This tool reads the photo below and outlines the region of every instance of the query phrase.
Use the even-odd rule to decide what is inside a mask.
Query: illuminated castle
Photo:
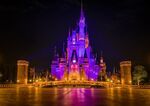
[[[100,65],[96,63],[96,59],[94,55],[92,54],[92,50],[90,45],[89,40],[88,34],[86,30],[85,31],[86,27],[85,19],[82,6],[81,5],[81,9],[80,18],[78,24],[77,29],[72,31],[71,33],[69,30],[69,33],[67,41],[67,45],[66,52],[64,49],[61,58],[57,53],[55,48],[55,52],[54,57],[51,64],[51,71],[53,78],[54,76],[56,80],[63,80],[67,81],[74,80],[82,81],[91,80],[97,80],[100,70],[103,69],[103,66],[106,67],[104,62],[103,61],[101,56]],[[102,65],[103,64],[105,65]]]

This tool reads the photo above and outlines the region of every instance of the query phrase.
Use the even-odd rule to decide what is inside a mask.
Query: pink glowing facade
[[[98,74],[101,68],[101,66],[100,65],[96,63],[96,57],[93,55],[89,40],[88,34],[86,26],[85,19],[82,7],[81,8],[80,18],[79,20],[77,28],[71,32],[69,31],[68,37],[67,40],[67,46],[65,51],[64,49],[61,57],[59,57],[55,50],[54,60],[53,58],[51,65],[51,70],[52,76],[56,78],[58,80],[67,80],[65,81],[72,80],[79,80],[77,81],[86,80],[97,80]],[[102,59],[100,62],[102,61],[103,63]]]

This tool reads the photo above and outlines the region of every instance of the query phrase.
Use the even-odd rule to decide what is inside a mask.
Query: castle
[[[80,20],[79,18],[79,20],[77,28],[71,32],[69,31],[68,37],[67,40],[67,47],[65,51],[64,49],[61,58],[56,52],[56,50],[55,49],[54,57],[51,64],[51,71],[53,78],[54,76],[56,80],[62,80],[69,81],[73,80],[78,81],[97,80],[98,76],[101,70],[102,77],[105,77],[106,69],[106,65],[103,60],[103,58],[101,55],[100,64],[97,64],[96,59],[97,58],[93,55],[89,40],[88,34],[86,26],[84,14],[83,9],[81,4]]]

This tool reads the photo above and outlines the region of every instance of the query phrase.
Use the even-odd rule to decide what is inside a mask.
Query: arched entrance
[[[72,66],[71,64],[71,70],[69,76],[69,80],[74,80],[72,81],[80,80],[79,69],[77,64],[73,64]]]

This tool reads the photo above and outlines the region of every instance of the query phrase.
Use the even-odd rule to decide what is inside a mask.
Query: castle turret
[[[54,55],[51,65],[51,72],[54,78],[57,78],[55,77],[59,78],[57,76],[59,76],[59,56],[56,50],[56,46],[54,49]]]
[[[73,31],[72,34],[72,44],[76,44],[76,31]]]
[[[79,40],[84,40],[85,38],[85,19],[83,10],[83,6],[81,2],[81,9],[80,14],[79,27]]]
[[[101,75],[100,73],[101,77],[100,79],[103,81],[105,81],[107,77],[106,74],[106,64],[103,59],[102,53],[101,51],[100,64],[100,71]]]

